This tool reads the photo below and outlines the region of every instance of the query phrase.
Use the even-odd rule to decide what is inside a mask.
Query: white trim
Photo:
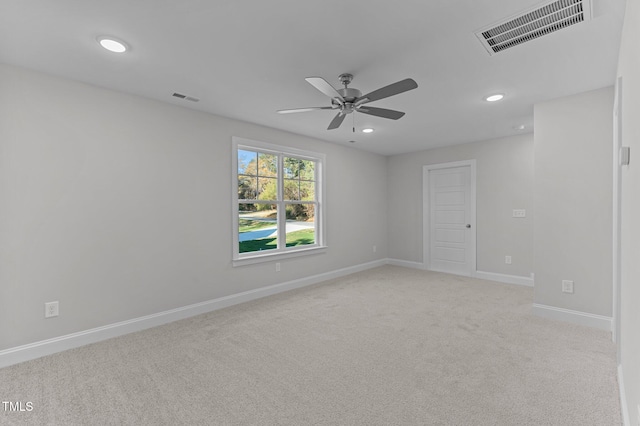
[[[528,277],[512,275],[497,273],[480,271],[476,271],[475,276],[476,278],[481,279],[495,281],[504,283],[513,284],[531,287],[534,287],[534,280]]]
[[[563,321],[595,328],[611,332],[613,319],[609,317],[588,313],[534,303],[532,309],[533,314],[545,318]]]
[[[430,260],[430,215],[429,192],[429,172],[432,170],[470,166],[470,213],[471,217],[469,222],[472,228],[471,237],[471,244],[473,251],[471,258],[470,272],[470,276],[473,277],[476,270],[476,236],[477,232],[476,211],[476,188],[477,184],[476,171],[476,159],[467,160],[443,163],[423,165],[423,186],[422,190],[423,202],[423,269],[432,270]]]
[[[425,265],[423,263],[403,260],[399,259],[395,259],[389,258],[387,259],[386,260],[386,264],[391,265],[409,268],[416,269],[424,270],[425,269]]]
[[[232,219],[232,263],[234,267],[266,261],[273,261],[299,255],[315,254],[322,251],[327,247],[324,221],[326,217],[326,207],[324,201],[324,196],[326,189],[325,176],[326,158],[325,154],[259,141],[252,140],[232,135],[231,201]],[[238,200],[237,186],[238,166],[238,149],[256,150],[273,154],[278,156],[278,168],[279,172],[277,181],[278,189],[278,199],[272,202],[257,200],[246,201],[250,202],[274,204],[279,206],[277,218],[278,240],[279,248],[264,252],[239,253],[238,218],[238,202],[243,200]],[[302,159],[314,160],[316,164],[316,198],[314,202],[300,201],[302,203],[314,204],[316,218],[314,223],[315,227],[316,243],[302,247],[285,247],[286,235],[285,217],[283,213],[284,206],[291,203],[283,199],[282,174],[282,156],[289,156]]]
[[[475,271],[471,271],[470,274],[459,273],[451,271],[443,270],[436,268],[430,267],[432,268],[427,268],[425,267],[424,269],[429,271],[441,273],[445,274],[461,276],[471,278],[475,278]]]
[[[621,414],[624,426],[631,426],[630,418],[630,414],[628,408],[626,397],[626,393],[624,385],[624,377],[622,365],[618,363],[617,372],[617,379],[619,387],[619,395],[621,406]],[[640,421],[640,419],[637,420]]]
[[[475,278],[511,284],[533,287],[534,285],[534,279],[527,277],[479,271],[475,271],[472,276]],[[391,258],[387,258],[386,264],[391,265],[409,268],[423,270],[427,270],[423,263]],[[442,271],[432,270],[434,272],[440,272]],[[442,272],[445,273],[452,274],[447,272]]]
[[[267,252],[261,255],[244,257],[240,259],[232,260],[232,264],[234,267],[274,261],[273,262],[284,259],[315,254],[324,254],[327,250],[327,246],[311,246],[292,251],[271,253]]]
[[[613,115],[613,199],[612,207],[613,209],[612,216],[613,220],[612,237],[612,262],[613,304],[612,309],[613,313],[612,334],[612,339],[616,343],[617,359],[620,364],[621,358],[621,333],[620,329],[621,323],[620,313],[621,309],[621,228],[622,217],[621,215],[622,207],[622,168],[619,157],[622,144],[622,77],[618,77],[615,86],[615,95]]]
[[[249,301],[318,283],[376,267],[386,265],[386,259],[378,260],[290,281],[194,304],[124,321],[24,345],[0,351],[0,368],[81,346],[172,322]]]

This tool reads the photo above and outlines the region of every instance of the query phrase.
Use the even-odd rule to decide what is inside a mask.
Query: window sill
[[[253,264],[268,262],[297,257],[325,253],[327,248],[326,246],[315,246],[309,248],[273,253],[263,254],[233,259],[232,263],[233,267],[243,266]]]

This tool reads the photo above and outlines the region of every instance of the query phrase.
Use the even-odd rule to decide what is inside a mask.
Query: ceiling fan
[[[368,103],[399,94],[418,87],[417,83],[412,79],[408,78],[378,89],[363,96],[360,90],[348,87],[353,78],[352,74],[344,73],[339,76],[340,81],[344,85],[344,89],[336,89],[321,77],[308,77],[304,79],[321,92],[331,98],[331,106],[279,110],[278,113],[282,114],[304,112],[319,110],[332,110],[339,109],[338,113],[328,126],[327,130],[330,130],[339,128],[346,116],[354,112],[358,112],[384,118],[397,120],[406,114],[399,111],[368,106]]]

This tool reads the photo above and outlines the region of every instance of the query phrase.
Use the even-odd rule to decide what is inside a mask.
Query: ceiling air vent
[[[490,55],[500,52],[504,50],[527,42],[562,29],[591,19],[591,0],[556,0],[526,11],[477,32],[476,35]]]
[[[172,96],[177,98],[186,100],[194,102],[198,102],[200,99],[190,96],[185,95],[180,93],[175,92]]]

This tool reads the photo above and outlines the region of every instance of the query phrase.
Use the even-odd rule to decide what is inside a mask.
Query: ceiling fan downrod
[[[344,73],[339,75],[339,79],[346,89],[353,79],[353,75],[348,73]]]
[[[353,75],[348,73],[344,73],[339,75],[340,82],[344,85],[344,89],[338,89],[337,91],[342,98],[343,104],[339,105],[341,110],[345,114],[349,114],[355,111],[358,105],[355,104],[356,99],[360,98],[362,94],[360,90],[347,87],[353,79]]]

